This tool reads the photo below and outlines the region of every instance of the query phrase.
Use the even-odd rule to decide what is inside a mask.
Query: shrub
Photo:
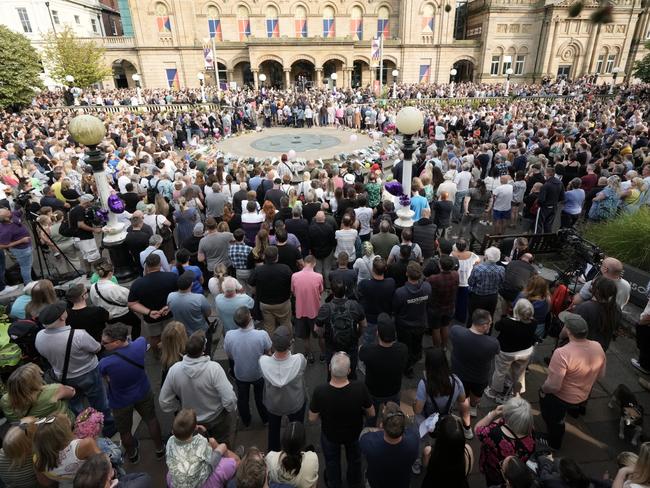
[[[650,233],[650,208],[642,208],[635,214],[624,214],[612,220],[603,223],[589,224],[585,227],[584,234],[585,238],[598,245],[607,255],[618,258],[625,263],[646,271],[650,271],[650,244],[648,240]]]

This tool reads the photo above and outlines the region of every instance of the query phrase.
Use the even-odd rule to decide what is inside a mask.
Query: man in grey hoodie
[[[170,368],[159,395],[160,408],[165,412],[171,413],[184,408],[191,408],[195,410],[198,423],[205,427],[210,436],[231,447],[234,439],[235,419],[235,414],[237,407],[237,400],[234,390],[223,369],[217,362],[211,360],[209,356],[203,354],[206,339],[204,331],[197,331],[189,337],[186,348],[186,354],[181,361],[175,364]]]
[[[259,362],[265,382],[264,389],[263,401],[268,413],[268,451],[281,451],[280,437],[282,417],[287,416],[290,422],[294,421],[303,422],[306,406],[306,400],[304,374],[307,362],[303,354],[292,354],[290,350],[293,341],[290,330],[285,326],[279,326],[272,334],[272,345],[275,352],[270,356],[264,355],[259,358]]]

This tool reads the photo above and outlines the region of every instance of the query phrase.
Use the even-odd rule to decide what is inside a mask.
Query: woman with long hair
[[[188,338],[186,329],[183,323],[176,321],[171,321],[165,328],[161,336],[160,347],[161,351],[162,383],[164,383],[167,373],[171,367],[177,362],[181,361],[185,350]]]
[[[533,305],[536,328],[535,334],[538,342],[544,339],[546,324],[546,318],[550,310],[551,300],[548,282],[541,276],[536,274],[530,277],[524,289],[518,295],[512,303],[513,308],[520,299],[527,299]]]
[[[501,465],[501,473],[504,480],[504,483],[498,486],[506,488],[536,488],[540,486],[534,474],[528,467],[525,461],[515,456],[508,456],[503,461]]]
[[[268,453],[265,458],[268,470],[268,477],[270,482],[287,484],[297,488],[315,488],[318,483],[318,474],[319,470],[318,457],[314,451],[304,451],[306,439],[305,430],[303,423],[293,421],[285,428],[281,440],[281,452],[272,451]]]
[[[580,303],[575,307],[574,312],[584,318],[588,325],[589,329],[587,338],[599,342],[606,352],[612,339],[616,333],[616,328],[620,321],[622,313],[616,301],[617,293],[617,287],[615,281],[603,276],[599,276],[592,282],[592,299],[588,301]]]
[[[133,341],[140,337],[141,327],[141,320],[128,306],[129,289],[118,284],[114,278],[114,268],[111,262],[105,259],[101,259],[95,263],[95,271],[99,278],[97,282],[90,286],[89,293],[90,300],[93,305],[106,309],[110,315],[107,324],[122,323],[132,328],[130,334]]]
[[[203,294],[203,287],[202,285],[204,280],[202,270],[197,266],[190,265],[191,254],[187,249],[181,248],[176,253],[176,264],[172,267],[171,271],[180,276],[187,271],[191,271],[196,276],[192,284],[192,293]]]
[[[91,437],[80,439],[75,438],[70,420],[66,415],[58,414],[54,416],[46,417],[36,421],[36,430],[33,441],[34,459],[34,464],[36,471],[41,473],[50,480],[58,482],[59,488],[72,488],[76,472],[86,459],[95,454],[101,452],[96,443],[95,439]]]
[[[637,462],[632,466],[626,466],[619,469],[611,487],[614,488],[650,488],[650,442],[644,442],[640,447]]]
[[[252,269],[256,266],[260,265],[264,263],[264,253],[266,249],[270,245],[269,240],[269,232],[265,229],[260,229],[257,234],[255,238],[255,245],[249,254],[247,261],[247,268]]]
[[[366,241],[362,243],[363,254],[361,257],[357,258],[353,265],[353,269],[357,270],[357,284],[366,279],[372,279],[372,270],[374,258],[378,256],[374,252],[374,248],[370,241]]]
[[[41,474],[35,471],[33,461],[33,438],[36,427],[34,423],[34,417],[21,420],[18,424],[9,428],[2,441],[2,448],[0,451],[0,479],[3,483],[3,486],[14,488],[32,488],[36,486],[48,486],[50,481]]]
[[[170,207],[163,195],[159,193],[156,195],[154,207],[154,211],[155,215],[153,223],[155,226],[150,225],[154,233],[163,236],[163,242],[160,247],[169,261],[173,259],[175,246],[173,233],[174,229],[174,226],[172,222],[173,216],[170,211]],[[147,217],[145,214],[145,223],[147,223]]]
[[[275,205],[270,201],[266,200],[263,205],[260,212],[265,218],[263,225],[266,224],[270,230],[274,228],[275,216],[277,212]]]
[[[452,415],[448,415],[440,420],[436,426],[436,440],[433,447],[427,446],[424,451],[424,459],[423,463],[426,467],[426,473],[422,483],[422,488],[446,487],[465,488],[469,486],[467,478],[472,468],[474,457],[471,446],[467,444],[462,424],[459,418]]]
[[[32,363],[28,363],[13,371],[6,382],[6,392],[0,400],[0,406],[7,421],[17,421],[25,417],[43,417],[59,413],[64,413],[74,420],[74,414],[69,410],[67,400],[75,396],[75,388],[56,383],[52,384],[45,384],[43,377],[43,372],[40,367]]]
[[[180,244],[191,236],[195,225],[200,219],[199,213],[196,208],[188,206],[185,197],[180,197],[178,201],[178,209],[173,213],[173,217],[176,227],[177,239]]]
[[[58,299],[52,282],[46,278],[38,281],[32,289],[31,300],[25,308],[26,317],[33,320],[37,320],[39,314],[45,306],[56,303]]]
[[[231,203],[225,203],[224,205],[223,222],[227,223],[229,232],[233,232],[237,229],[242,227],[242,223],[241,214],[234,212],[233,208]]]

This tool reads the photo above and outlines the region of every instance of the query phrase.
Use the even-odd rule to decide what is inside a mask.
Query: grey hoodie
[[[165,412],[173,412],[182,407],[193,408],[196,412],[198,424],[208,423],[216,419],[224,408],[228,412],[235,412],[237,399],[234,390],[223,369],[217,362],[211,361],[208,356],[194,358],[184,355],[182,361],[175,364],[170,368],[168,374],[160,392],[159,401],[161,409]]]
[[[305,394],[304,373],[306,366],[306,358],[299,353],[294,355],[290,354],[286,359],[280,360],[273,356],[262,355],[259,359],[260,365],[265,382],[263,402],[269,412],[279,416],[288,415],[301,409],[305,401]]]

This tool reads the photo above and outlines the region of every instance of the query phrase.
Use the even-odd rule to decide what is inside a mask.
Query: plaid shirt
[[[503,282],[505,277],[505,270],[502,266],[492,263],[481,263],[473,268],[468,280],[469,290],[473,294],[483,296],[497,294],[499,289]]]
[[[431,286],[431,297],[429,303],[429,308],[435,312],[448,314],[454,312],[457,292],[459,284],[459,276],[457,271],[443,272],[429,276],[427,279]]]
[[[247,262],[248,256],[252,249],[251,247],[243,243],[236,243],[231,244],[229,248],[229,256],[233,266],[236,269],[244,270],[247,269]]]

